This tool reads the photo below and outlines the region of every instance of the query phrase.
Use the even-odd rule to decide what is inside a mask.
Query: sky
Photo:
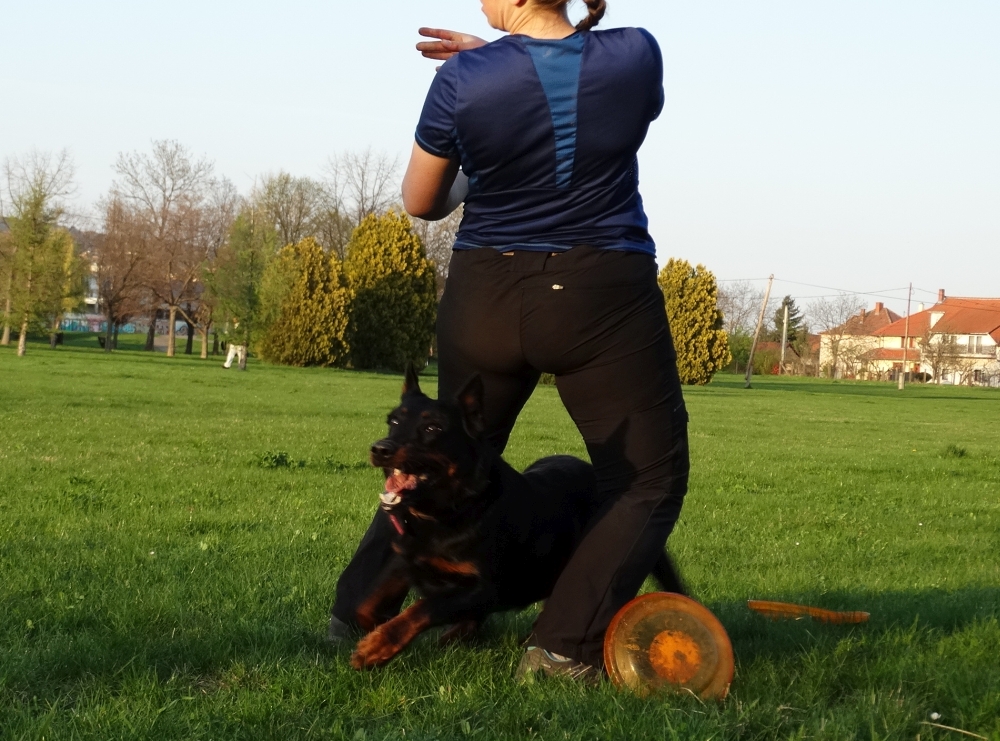
[[[808,300],[846,289],[903,311],[909,283],[915,284],[914,302],[932,302],[939,287],[956,296],[1000,296],[1000,3],[995,0],[758,0],[610,0],[605,26],[643,26],[658,38],[665,60],[666,106],[640,153],[641,188],[661,263],[673,256],[704,264],[722,281],[776,277],[774,292]],[[479,0],[286,0],[280,3],[251,0],[127,0],[0,0],[0,157],[68,148],[78,166],[77,210],[84,211],[109,188],[119,152],[148,150],[153,139],[176,139],[205,157],[245,192],[260,174],[280,170],[317,178],[330,155],[373,148],[404,160],[435,65],[413,51],[420,25],[441,26],[497,39],[481,14]]]

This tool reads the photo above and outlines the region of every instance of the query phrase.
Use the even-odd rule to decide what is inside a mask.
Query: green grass
[[[221,361],[127,352],[104,356],[92,340],[71,338],[59,351],[33,343],[25,359],[0,349],[0,739],[373,739],[502,738],[583,739],[962,738],[923,723],[939,712],[939,723],[1000,740],[1000,392],[914,385],[901,393],[886,385],[761,378],[752,392],[728,375],[705,388],[687,389],[694,460],[690,495],[670,546],[691,588],[723,621],[733,640],[738,667],[730,698],[719,706],[677,696],[641,700],[606,685],[594,691],[556,680],[520,686],[511,677],[533,614],[495,618],[480,645],[439,650],[429,636],[383,670],[360,674],[321,642],[336,579],[374,510],[380,477],[363,463],[369,443],[383,434],[385,413],[396,401],[401,379],[384,375],[252,365],[248,373],[221,370]],[[583,454],[582,444],[551,386],[538,389],[514,434],[507,458],[518,467],[556,451]],[[804,622],[770,622],[746,610],[747,598],[781,599],[873,613],[866,626],[840,627]]]

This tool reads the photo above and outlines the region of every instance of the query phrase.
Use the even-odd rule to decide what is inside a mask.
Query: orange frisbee
[[[605,667],[615,686],[628,687],[638,694],[644,696],[656,691],[672,689],[691,692],[704,699],[722,700],[727,696],[734,672],[734,659],[731,643],[723,626],[709,610],[692,599],[673,593],[651,593],[636,598],[624,606],[613,619],[606,633],[604,645]]]

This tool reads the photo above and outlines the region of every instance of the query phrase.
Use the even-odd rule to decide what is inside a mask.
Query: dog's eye
[[[442,427],[437,424],[432,423],[427,425],[424,429],[426,433],[431,434],[437,434],[442,432]]]
[[[399,420],[395,418],[391,418],[388,420],[388,424],[392,426],[398,426],[399,424]]]

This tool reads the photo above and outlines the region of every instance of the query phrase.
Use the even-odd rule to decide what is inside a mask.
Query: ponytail
[[[607,10],[607,5],[606,0],[584,0],[588,10],[588,15],[577,24],[576,29],[579,31],[588,31],[596,27],[603,18]]]
[[[607,10],[607,4],[606,0],[583,0],[588,10],[588,15],[579,22],[575,28],[579,31],[588,31],[596,27],[605,15]],[[569,4],[570,0],[534,0],[534,4],[552,11],[565,12],[565,8]]]

